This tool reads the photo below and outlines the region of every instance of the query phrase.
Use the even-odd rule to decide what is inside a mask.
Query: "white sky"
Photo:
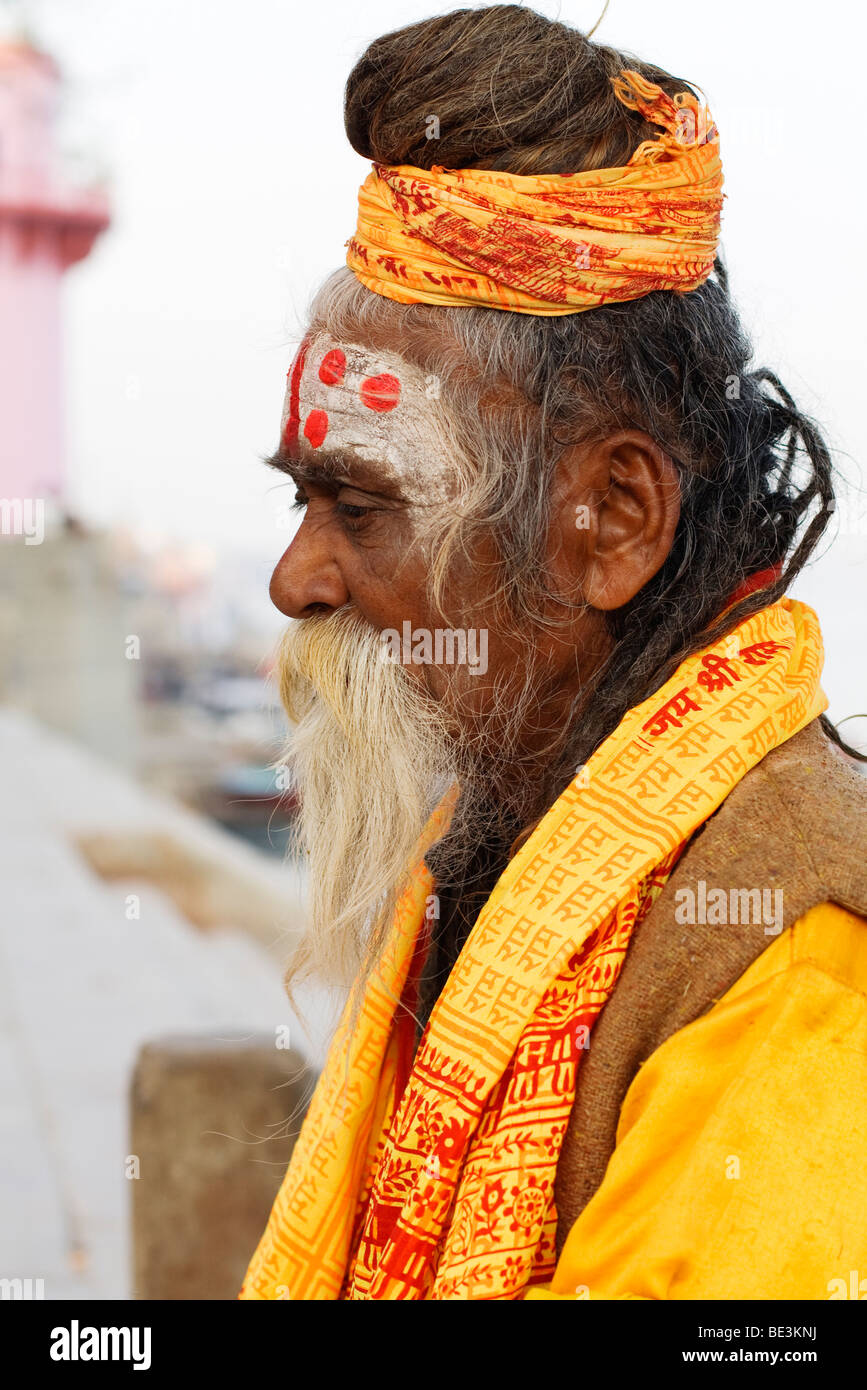
[[[275,561],[286,539],[273,520],[283,496],[257,460],[276,445],[285,375],[307,303],[318,282],[344,259],[344,243],[354,228],[357,189],[368,166],[350,150],[342,128],[342,89],[353,62],[371,37],[454,6],[430,0],[328,0],[312,5],[286,0],[31,0],[33,25],[67,72],[66,134],[112,173],[115,225],[91,259],[68,276],[67,321],[71,492],[87,515],[201,540],[241,545]],[[863,86],[856,61],[865,44],[864,11],[845,0],[731,0],[716,6],[613,0],[596,35],[701,84],[720,130],[726,181],[723,240],[733,286],[760,361],[777,370],[798,401],[825,425],[843,471],[864,485],[864,255]],[[851,524],[795,591],[818,609],[828,648],[825,685],[836,717],[867,708],[867,534],[852,534]],[[542,1],[534,8],[587,29],[597,19],[603,0]],[[867,494],[851,498],[850,509],[867,510]]]

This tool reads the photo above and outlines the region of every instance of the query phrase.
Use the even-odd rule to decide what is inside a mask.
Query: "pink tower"
[[[87,256],[98,234],[109,225],[108,204],[102,192],[68,187],[62,177],[54,135],[60,76],[54,61],[25,42],[0,40],[0,498],[61,498],[63,491],[61,276],[68,267]]]

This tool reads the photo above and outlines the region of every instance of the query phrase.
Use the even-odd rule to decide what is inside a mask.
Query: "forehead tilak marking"
[[[359,400],[367,408],[382,415],[393,410],[399,405],[401,390],[400,378],[393,372],[381,372],[375,375],[369,374],[369,358],[363,349],[352,349],[347,375],[347,357],[342,348],[337,347],[327,350],[318,365],[316,376],[323,385],[340,387],[353,384],[351,378],[358,377],[357,390]],[[290,445],[296,442],[301,418],[300,395],[309,353],[315,359],[315,353],[306,340],[300,348],[293,366],[288,374],[290,381],[287,395],[288,408],[284,413],[283,429],[285,442]],[[326,437],[330,422],[327,409],[316,406],[307,417],[303,433],[314,448],[320,447]]]
[[[303,435],[314,450],[326,443],[335,450],[343,446],[385,467],[393,477],[416,484],[421,498],[446,497],[448,490],[447,448],[433,420],[423,371],[391,352],[374,353],[358,344],[329,345],[325,334],[302,343],[290,372],[284,407],[283,436],[286,446],[296,443],[303,418]]]

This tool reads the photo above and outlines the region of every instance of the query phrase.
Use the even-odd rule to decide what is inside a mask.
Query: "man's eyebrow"
[[[281,447],[275,453],[264,459],[265,466],[286,474],[299,484],[306,482],[315,485],[354,484],[366,491],[379,491],[387,479],[376,465],[348,451],[318,454],[315,461],[289,457]],[[382,497],[392,495],[390,491],[381,492]]]

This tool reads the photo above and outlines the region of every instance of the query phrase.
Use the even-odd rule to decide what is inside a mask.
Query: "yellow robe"
[[[792,1299],[867,1298],[867,921],[834,905],[825,903],[808,912],[769,946],[709,1012],[668,1039],[643,1065],[624,1098],[614,1151],[602,1183],[571,1229],[550,1285],[528,1289],[527,1299]]]

